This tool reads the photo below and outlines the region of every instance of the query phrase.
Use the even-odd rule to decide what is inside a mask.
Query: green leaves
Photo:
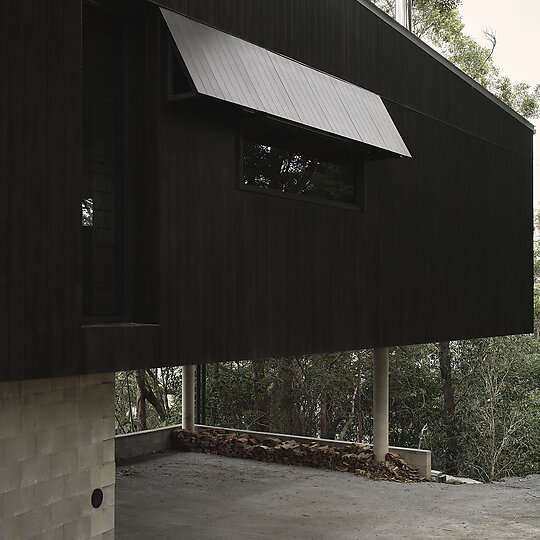
[[[540,117],[540,85],[531,86],[524,83],[513,84],[508,77],[501,75],[491,56],[496,47],[496,36],[493,30],[485,30],[486,44],[479,43],[466,34],[459,10],[460,0],[414,0],[412,4],[412,30],[414,34],[433,47],[447,59],[513,109],[526,118],[532,119]],[[394,16],[394,0],[370,0],[389,15]]]

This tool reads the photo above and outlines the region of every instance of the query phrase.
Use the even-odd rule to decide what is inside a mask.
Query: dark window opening
[[[93,197],[88,197],[83,199],[82,204],[82,227],[93,227]]]
[[[352,157],[342,158],[328,158],[306,153],[284,149],[279,146],[244,140],[243,149],[243,184],[266,190],[342,203],[361,204],[361,178],[360,163]]]
[[[83,316],[101,321],[121,319],[124,315],[124,212],[123,181],[124,147],[124,65],[123,24],[121,18],[114,14],[85,4],[83,13],[84,21],[83,44],[83,180],[82,203],[82,236]]]

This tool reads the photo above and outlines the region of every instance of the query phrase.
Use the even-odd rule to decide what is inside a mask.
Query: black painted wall
[[[54,0],[43,3],[5,2],[1,40],[9,74],[2,88],[0,171],[0,380],[325,351],[524,332],[532,330],[532,131],[356,0],[163,0],[159,3],[381,94],[414,158],[369,163],[366,167],[364,212],[357,212],[313,203],[293,201],[239,190],[239,143],[243,116],[232,108],[200,99],[182,102],[166,101],[165,29],[156,6],[145,2],[114,2],[126,20],[128,78],[125,183],[129,204],[126,237],[127,325],[81,325],[81,146],[80,7],[77,2]]]
[[[432,341],[525,332],[532,330],[532,130],[420,48],[359,2],[326,0],[208,0],[195,3],[181,0],[166,0],[160,4],[380,93],[414,158],[410,160],[392,160],[370,163],[366,175],[366,209],[360,214],[233,190],[239,171],[231,155],[235,155],[235,121],[203,124],[199,114],[192,119],[178,104],[165,105],[161,119],[161,178],[167,197],[184,217],[162,220],[162,276],[162,294],[184,299],[161,315],[166,352],[183,351],[182,362],[198,357],[206,361]],[[172,231],[187,251],[177,252],[175,242],[169,243],[165,231]],[[179,147],[190,148],[185,154],[174,152]],[[201,211],[206,202],[213,212]]]
[[[80,71],[81,7],[78,2],[55,0],[39,2],[7,0],[0,4],[0,53],[2,72],[0,79],[0,381],[79,372],[79,332],[81,313],[80,240],[81,192],[81,84]]]

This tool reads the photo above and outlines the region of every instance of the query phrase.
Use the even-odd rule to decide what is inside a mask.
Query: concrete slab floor
[[[490,485],[449,485],[432,483],[400,484],[366,479],[349,474],[193,453],[168,453],[117,468],[116,499],[116,539],[213,539],[423,539],[540,539],[540,476],[512,480]]]

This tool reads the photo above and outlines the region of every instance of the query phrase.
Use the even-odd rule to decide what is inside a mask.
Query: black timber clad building
[[[528,332],[532,329],[532,126],[364,0],[252,0],[74,1],[23,2],[10,0],[2,4],[1,52],[4,69],[1,86],[0,151],[0,381],[101,372],[152,366],[211,362]]]

